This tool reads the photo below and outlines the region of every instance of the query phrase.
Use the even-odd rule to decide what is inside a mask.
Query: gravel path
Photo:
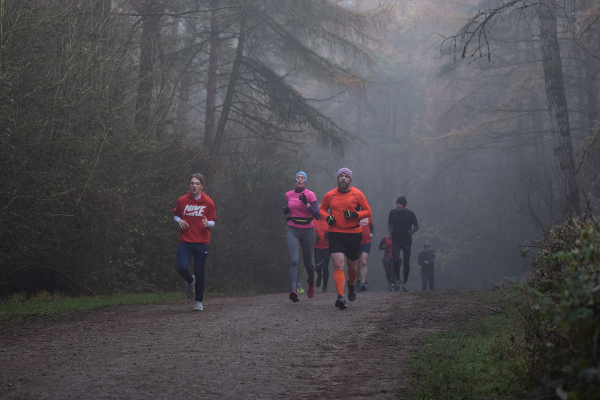
[[[398,293],[369,291],[358,294],[357,300],[341,311],[334,307],[335,294],[317,292],[312,300],[303,295],[298,303],[289,302],[286,294],[204,299],[205,311],[193,312],[191,302],[153,306],[127,306],[85,313],[54,321],[43,321],[0,327],[0,398],[5,399],[279,399],[393,399],[397,390],[409,384],[402,364],[425,333],[449,328],[490,312],[471,295],[456,292]]]

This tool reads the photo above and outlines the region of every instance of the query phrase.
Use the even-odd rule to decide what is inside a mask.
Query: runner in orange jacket
[[[356,298],[356,291],[354,285],[357,274],[357,262],[359,257],[362,234],[360,220],[371,217],[371,209],[363,193],[351,185],[352,179],[352,171],[347,168],[341,168],[337,174],[337,181],[338,187],[328,192],[324,197],[319,210],[322,218],[324,218],[329,226],[329,251],[334,263],[334,281],[338,295],[335,304],[340,310],[347,308],[347,304],[343,295],[345,278],[343,268],[345,259],[348,270],[348,299],[353,302]]]

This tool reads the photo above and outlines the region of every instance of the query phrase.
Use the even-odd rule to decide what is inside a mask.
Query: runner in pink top
[[[307,176],[305,172],[301,171],[296,174],[295,181],[295,189],[290,191],[285,194],[286,200],[286,205],[283,209],[284,214],[289,214],[286,235],[287,246],[290,259],[290,268],[289,272],[291,288],[289,295],[290,300],[294,302],[299,301],[297,290],[297,280],[299,256],[299,249],[302,248],[303,260],[308,276],[308,284],[309,286],[307,294],[310,299],[314,296],[314,256],[315,234],[313,219],[320,219],[317,200],[315,194],[306,188]]]

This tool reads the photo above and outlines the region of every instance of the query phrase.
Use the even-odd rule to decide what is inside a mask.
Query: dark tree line
[[[300,91],[303,82],[310,78],[328,86],[332,92],[360,92],[365,83],[357,68],[372,63],[368,45],[385,24],[385,12],[362,12],[346,8],[334,1],[257,1],[123,0],[5,1],[0,8],[0,226],[0,295],[43,290],[82,294],[173,289],[178,285],[174,264],[177,229],[171,217],[175,199],[187,190],[187,175],[200,170],[208,179],[205,190],[216,200],[219,219],[212,253],[209,286],[216,290],[255,286],[262,290],[281,289],[286,274],[275,274],[273,268],[286,264],[280,220],[271,211],[280,208],[279,197],[288,187],[282,185],[297,168],[288,157],[309,139],[341,151],[350,135]]]

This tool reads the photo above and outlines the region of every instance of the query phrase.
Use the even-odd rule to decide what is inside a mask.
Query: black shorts
[[[356,233],[329,232],[329,250],[330,254],[335,253],[343,253],[350,261],[354,261],[358,260],[360,252],[362,236],[362,232]]]

